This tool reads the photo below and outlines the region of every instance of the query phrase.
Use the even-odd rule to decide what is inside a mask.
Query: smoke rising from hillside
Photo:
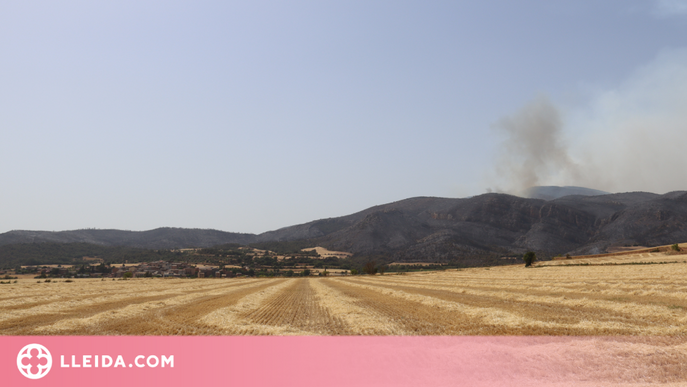
[[[562,132],[562,124],[559,112],[546,97],[539,97],[525,106],[518,112],[512,116],[501,119],[494,127],[507,135],[503,147],[500,163],[497,168],[497,172],[505,181],[509,192],[518,194],[522,193],[529,187],[539,185],[551,175],[563,170],[575,175],[577,167],[569,158],[566,147],[561,138]]]
[[[501,119],[493,127],[505,137],[494,169],[498,177],[491,183],[504,191],[517,194],[532,186],[539,185],[581,186],[613,192],[644,191],[662,193],[678,190],[687,190],[687,49],[662,52],[651,64],[641,68],[627,80],[616,88],[595,93],[586,106],[566,110],[564,114],[545,97],[538,97],[514,114]]]

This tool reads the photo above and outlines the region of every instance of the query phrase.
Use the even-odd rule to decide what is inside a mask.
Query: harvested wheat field
[[[682,385],[687,376],[687,262],[671,257],[674,263],[637,265],[627,261],[599,261],[597,266],[566,266],[566,262],[544,262],[530,269],[519,266],[468,269],[452,271],[415,273],[403,275],[252,279],[159,279],[51,281],[38,283],[33,279],[21,279],[16,283],[0,285],[0,335],[396,335],[527,336],[523,342],[510,340],[493,347],[481,345],[467,355],[457,348],[454,356],[467,356],[477,368],[488,365],[485,375],[493,373],[492,364],[503,364],[501,378],[519,372],[538,378],[560,377],[567,382],[559,385]],[[525,370],[518,368],[523,361],[531,365]]]
[[[56,281],[47,283],[24,279],[15,284],[0,284],[0,333],[4,335],[535,335],[664,336],[681,337],[687,333],[687,263],[673,259],[674,263],[638,265],[565,266],[565,262],[528,269],[518,266],[468,269],[463,270],[396,275],[325,278],[223,279],[137,279],[122,281],[84,279],[72,282]]]

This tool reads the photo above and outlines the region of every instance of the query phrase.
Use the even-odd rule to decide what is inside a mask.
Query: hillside
[[[124,246],[108,246],[77,242],[78,243],[66,243],[45,242],[41,243],[19,243],[0,246],[0,267],[11,268],[21,265],[71,264],[86,264],[94,262],[83,261],[83,257],[98,257],[107,262],[115,263],[138,262],[147,262],[161,260],[169,261],[176,260],[182,257],[181,253],[168,250],[153,250]]]
[[[69,231],[52,232],[46,231],[32,231],[16,230],[0,234],[0,246],[9,244],[50,242],[59,243],[84,243],[109,246],[125,246],[149,249],[168,249],[190,247],[208,247],[221,244],[233,243],[246,244],[255,242],[257,237],[253,234],[245,234],[233,233],[215,230],[174,228],[159,228],[152,230],[139,232],[135,231],[88,229]]]
[[[558,254],[588,254],[605,252],[609,247],[638,245],[651,246],[687,241],[687,192],[680,191],[661,195],[643,192],[637,192],[591,196],[570,195],[550,200],[525,198],[493,193],[462,199],[427,197],[417,197],[377,206],[343,217],[319,220],[258,234],[242,234],[211,230],[164,228],[140,232],[112,230],[85,230],[54,232],[36,231],[12,231],[0,235],[0,245],[44,242],[67,243],[81,242],[109,246],[126,246],[151,249],[166,249],[178,247],[208,247],[228,243],[247,244],[304,241],[302,245],[321,246],[332,250],[352,252],[358,257],[374,257],[398,261],[461,261],[470,265],[484,263],[505,256],[517,255],[532,249],[542,257],[551,257]]]
[[[307,237],[321,245],[334,250],[349,251],[359,255],[380,255],[399,260],[482,260],[486,257],[514,255],[530,250],[537,251],[540,256],[549,257],[558,254],[587,254],[603,252],[609,247],[639,245],[652,246],[687,241],[687,192],[680,191],[661,195],[643,192],[638,192],[592,196],[573,195],[551,200],[531,199],[502,194],[487,194],[465,199],[457,199],[422,197],[409,199],[374,207],[345,217],[316,221],[259,235],[257,239],[289,240]]]
[[[552,200],[571,195],[586,196],[590,196],[607,195],[609,192],[582,187],[572,186],[565,186],[561,187],[557,186],[537,186],[527,189],[521,196],[526,198],[530,198],[548,200]]]

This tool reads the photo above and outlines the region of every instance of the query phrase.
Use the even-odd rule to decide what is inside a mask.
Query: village
[[[141,278],[225,278],[248,277],[287,277],[316,275],[320,276],[339,275],[346,275],[350,271],[338,269],[334,271],[320,265],[312,265],[297,263],[285,270],[264,265],[254,265],[246,266],[221,264],[217,265],[201,263],[197,264],[186,262],[170,262],[161,260],[152,262],[136,263],[108,264],[102,262],[77,265],[27,265],[18,267],[14,270],[0,270],[0,279],[31,278],[43,279],[62,278],[107,278],[118,279]]]
[[[63,279],[94,278],[128,279],[135,278],[214,278],[340,276],[378,273],[383,275],[385,271],[396,272],[427,270],[444,270],[450,267],[440,263],[410,262],[403,263],[393,262],[389,264],[370,262],[357,265],[349,261],[351,254],[347,252],[331,251],[320,247],[306,248],[297,253],[279,254],[273,251],[242,247],[227,249],[208,248],[196,249],[184,249],[182,261],[158,260],[147,262],[132,262],[128,260],[112,262],[97,256],[84,256],[75,260],[71,263],[19,265],[12,269],[8,268],[0,269],[0,281],[23,279],[36,279],[48,282],[58,279]]]

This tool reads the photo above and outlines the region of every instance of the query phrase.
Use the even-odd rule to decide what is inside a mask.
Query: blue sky
[[[662,193],[686,188],[687,159],[681,145],[687,136],[687,64],[687,1],[645,1],[304,1],[277,2],[171,1],[0,1],[0,233],[14,229],[61,230],[93,227],[144,230],[163,226],[202,228],[258,233],[316,219],[346,215],[376,205],[416,196],[464,197],[491,191],[516,192],[524,164],[539,163],[529,169],[537,184],[582,185],[615,192],[641,190]],[[560,119],[554,128],[543,127],[558,151],[529,155],[507,144],[529,143],[526,117],[542,113],[536,106],[549,106]],[[508,119],[525,123],[521,129],[501,130]]]

